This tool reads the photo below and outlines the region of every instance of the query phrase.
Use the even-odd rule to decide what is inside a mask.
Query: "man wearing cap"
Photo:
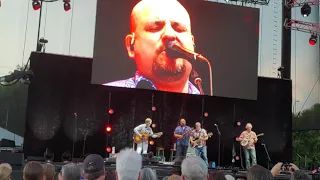
[[[86,157],[83,164],[84,172],[84,178],[87,180],[104,180],[105,178],[105,166],[103,158],[100,155],[96,154],[91,154]]]
[[[147,134],[153,138],[157,138],[161,136],[162,135],[154,135],[152,130],[150,126],[152,124],[152,120],[150,118],[146,118],[145,121],[145,123],[138,126],[134,128],[134,133],[140,137],[141,140],[142,138],[143,134]],[[143,154],[147,154],[148,146],[148,140],[143,140],[139,143],[137,143],[137,148],[136,150],[138,154],[142,154],[141,153],[143,149]]]

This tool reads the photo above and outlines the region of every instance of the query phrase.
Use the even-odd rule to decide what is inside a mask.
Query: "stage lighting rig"
[[[227,2],[237,2],[246,3],[255,4],[264,5],[268,5],[270,0],[224,0]]]
[[[301,21],[290,19],[286,19],[284,25],[287,29],[295,30],[303,32],[310,33],[316,36],[320,35],[320,26],[319,24],[307,22]]]
[[[64,4],[64,9],[65,11],[69,11],[71,9],[70,0],[63,0]]]
[[[310,33],[311,35],[309,42],[311,45],[315,45],[317,42],[317,38],[320,34],[320,25],[315,23],[306,22],[295,20],[290,19],[286,19],[284,25],[285,28],[302,32]]]
[[[311,13],[311,8],[309,4],[305,3],[301,8],[301,15],[303,15],[305,17],[309,16]]]
[[[286,6],[289,8],[298,7],[302,7],[307,5],[305,4],[309,5],[309,7],[313,5],[318,5],[320,4],[320,0],[287,0],[286,2]]]
[[[309,44],[311,45],[315,45],[317,42],[317,35],[312,34],[309,40]]]
[[[39,10],[41,8],[41,4],[40,4],[39,0],[33,0],[32,3],[33,9],[35,10]]]

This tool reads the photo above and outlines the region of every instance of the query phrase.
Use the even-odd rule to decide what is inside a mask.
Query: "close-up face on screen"
[[[257,99],[257,75],[259,32],[259,9],[203,1],[151,0],[112,0],[110,1],[97,1],[96,31],[95,36],[92,75],[92,83],[108,86],[128,88],[145,89],[200,95],[208,95],[247,99]]]

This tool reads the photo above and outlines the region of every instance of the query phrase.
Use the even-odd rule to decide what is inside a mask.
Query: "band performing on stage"
[[[174,131],[174,136],[176,139],[176,157],[184,159],[187,155],[188,149],[190,148],[194,149],[194,155],[201,157],[208,167],[207,148],[206,141],[214,134],[211,132],[207,133],[205,129],[201,127],[201,123],[196,121],[194,129],[186,125],[186,120],[182,118],[179,123],[179,126],[176,127]],[[237,139],[242,147],[245,157],[246,167],[247,169],[252,166],[257,164],[255,145],[258,141],[258,137],[264,135],[263,133],[257,135],[252,129],[252,123],[247,123],[245,127],[246,128]],[[144,123],[134,128],[134,141],[137,145],[136,151],[140,154],[148,154],[148,146],[149,138],[160,138],[163,132],[153,133],[151,126],[152,122],[151,118],[147,118]],[[252,163],[250,162],[250,158],[252,159]]]

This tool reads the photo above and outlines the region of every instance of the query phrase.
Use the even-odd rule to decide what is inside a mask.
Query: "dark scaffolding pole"
[[[286,18],[291,19],[291,8],[286,6],[286,1],[289,1],[287,0],[282,0],[282,42],[281,65],[283,68],[283,70],[281,72],[281,78],[286,79],[291,79],[291,31],[290,27],[288,30],[286,27],[284,27],[285,20]]]

